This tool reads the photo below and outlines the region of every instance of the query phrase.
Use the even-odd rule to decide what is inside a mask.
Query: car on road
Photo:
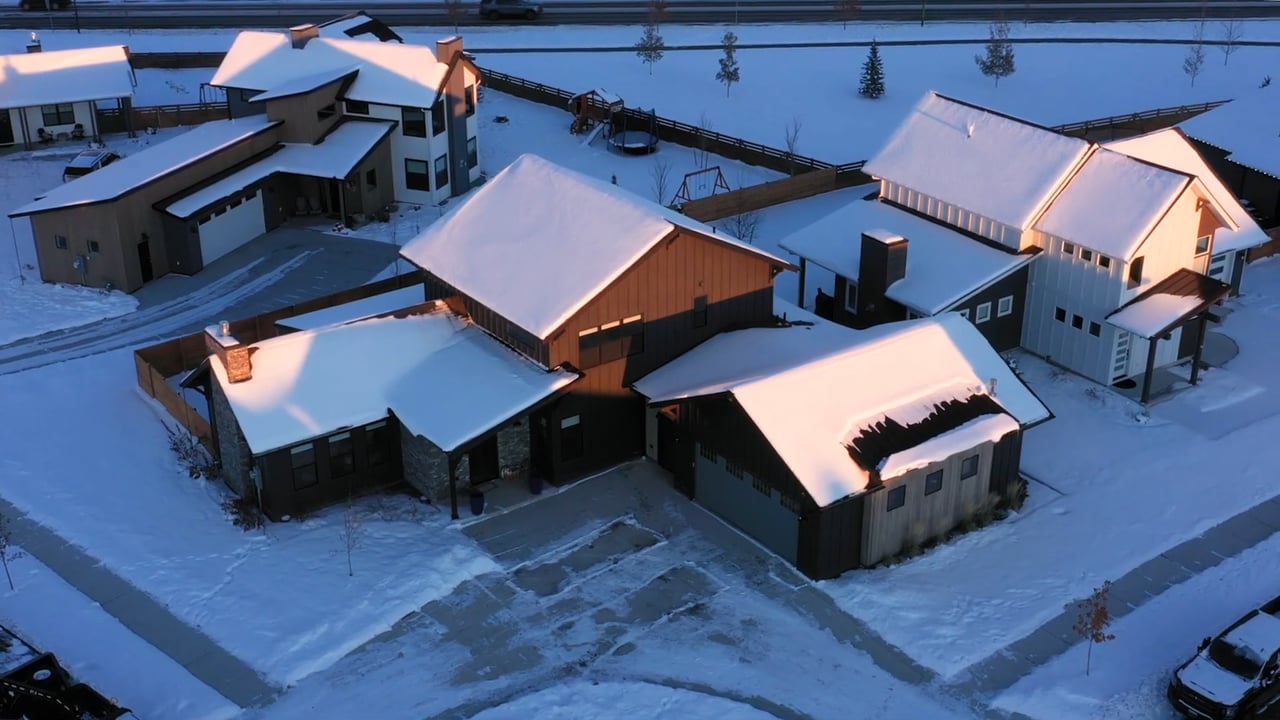
[[[1203,640],[1196,655],[1177,669],[1168,688],[1169,701],[1186,717],[1213,720],[1269,720],[1280,717],[1280,596],[1243,616],[1218,636]]]
[[[65,9],[71,5],[71,0],[20,0],[18,7],[22,10],[36,10],[55,9],[60,10]]]
[[[495,20],[505,18],[518,18],[530,20],[538,18],[543,13],[543,7],[540,3],[533,0],[481,0],[479,13],[488,20]]]
[[[96,170],[106,166],[120,159],[120,154],[105,148],[91,148],[80,152],[65,166],[63,174],[63,181],[66,182],[88,174]]]

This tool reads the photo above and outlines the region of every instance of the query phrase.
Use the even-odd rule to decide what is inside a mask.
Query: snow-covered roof
[[[391,121],[348,120],[339,124],[318,144],[282,143],[276,151],[256,162],[182,196],[164,208],[165,212],[179,218],[186,218],[210,205],[276,173],[286,173],[326,179],[344,179],[386,136],[395,125]]]
[[[278,320],[274,323],[279,326],[295,330],[312,330],[389,313],[425,302],[425,288],[420,284],[385,292],[349,302]]]
[[[353,66],[331,68],[317,72],[292,78],[275,86],[269,90],[252,97],[249,102],[262,102],[311,92],[331,83],[348,78],[356,74],[359,70],[359,66]]]
[[[126,46],[116,45],[99,47],[4,55],[0,57],[0,108],[16,108],[133,96],[135,82]]]
[[[937,314],[965,297],[1007,275],[1035,258],[1035,253],[1015,254],[992,247],[942,225],[904,211],[874,199],[858,199],[801,229],[779,242],[781,247],[851,280],[858,280],[862,233],[879,233],[885,238],[903,237],[908,243],[906,276],[889,287],[886,296],[922,314]]]
[[[862,332],[820,320],[811,325],[749,329],[719,334],[635,383],[635,389],[655,403],[730,392],[820,507],[865,489],[870,476],[852,460],[845,444],[853,432],[889,415],[903,423],[918,422],[937,402],[988,394],[991,379],[997,381],[993,400],[1020,423],[1026,426],[1049,418],[1050,412],[1013,373],[972,324],[952,313],[940,317],[882,325]]]
[[[1006,414],[1001,413],[981,416],[958,427],[940,434],[906,450],[892,454],[883,461],[879,469],[882,478],[890,479],[950,457],[965,450],[989,441],[993,442],[1019,428],[1018,421]]]
[[[880,151],[862,168],[865,172],[1015,228],[1027,228],[1091,147],[1085,140],[1062,135],[1030,123],[928,92],[915,106]]]
[[[1140,159],[1180,171],[1198,178],[1212,198],[1220,204],[1239,229],[1219,228],[1214,235],[1213,250],[1214,254],[1260,246],[1269,240],[1268,236],[1182,132],[1175,128],[1166,128],[1135,137],[1106,143],[1103,147]]]
[[[419,45],[327,37],[312,38],[301,48],[294,48],[288,35],[280,32],[244,31],[239,34],[210,82],[213,86],[266,91],[290,83],[299,78],[355,66],[360,70],[344,94],[345,99],[385,104],[428,107],[432,103],[447,73],[448,66],[439,62],[430,48]]]
[[[477,192],[404,246],[401,255],[537,337],[546,338],[679,226],[697,232],[787,268],[790,263],[609,183],[569,170],[535,155],[524,154],[482,186]]]
[[[1230,291],[1230,285],[1183,267],[1151,286],[1125,305],[1108,315],[1106,319],[1110,324],[1144,338],[1157,337],[1168,331],[1185,318],[1225,297]]]
[[[410,431],[448,452],[485,433],[577,379],[575,374],[559,370],[547,371],[514,352],[477,327],[443,308],[432,312],[400,318],[374,318],[276,337],[253,345],[251,380],[229,384],[223,364],[214,357],[209,363],[255,456],[387,417],[389,408]]]
[[[1191,137],[1229,152],[1228,160],[1280,178],[1280,119],[1275,111],[1280,99],[1274,89],[1267,86],[1183,122],[1178,126]]]
[[[10,217],[32,214],[65,207],[103,202],[118,198],[135,189],[280,124],[261,115],[248,117],[204,123],[178,136],[122,158],[107,166],[52,189],[32,202],[9,213]]]
[[[1036,229],[1111,257],[1127,260],[1158,224],[1168,209],[1193,180],[1188,175],[1105,149],[1100,149],[1092,154],[1036,223]]]

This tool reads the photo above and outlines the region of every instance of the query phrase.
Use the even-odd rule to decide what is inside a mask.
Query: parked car
[[[487,19],[494,20],[502,18],[521,18],[531,20],[535,19],[542,14],[543,8],[541,4],[532,0],[481,0],[480,9],[480,14]]]
[[[1215,720],[1268,720],[1280,717],[1280,596],[1238,620],[1217,637],[1204,639],[1196,656],[1176,670],[1168,689],[1169,700],[1185,717]]]
[[[55,9],[60,10],[65,9],[71,5],[71,0],[20,0],[18,7],[22,10],[36,10]]]
[[[83,150],[73,158],[64,169],[62,181],[66,182],[85,175],[110,164],[121,157],[117,152],[103,148]]]

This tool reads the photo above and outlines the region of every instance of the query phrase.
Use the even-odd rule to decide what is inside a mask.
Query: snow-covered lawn
[[[1135,720],[1175,720],[1178,716],[1163,696],[1173,670],[1195,653],[1202,638],[1214,636],[1246,612],[1280,594],[1280,534],[1172,588],[1111,626],[1115,639],[1094,648],[1091,675],[1084,676],[1086,646],[1078,645],[1018,682],[996,700],[995,706],[1045,720],[1060,718]]]
[[[16,590],[10,591],[7,584],[0,584],[0,622],[14,630],[41,650],[54,652],[64,666],[82,681],[134,711],[135,716],[152,720],[221,720],[239,715],[240,709],[201,683],[182,667],[131,632],[94,602],[66,583],[44,565],[24,554],[10,563]]]
[[[536,717],[542,720],[604,720],[621,717],[642,717],[657,720],[718,720],[724,716],[745,720],[768,720],[774,716],[739,703],[712,696],[645,683],[625,682],[573,682],[540,691],[474,716],[474,720],[523,720]]]

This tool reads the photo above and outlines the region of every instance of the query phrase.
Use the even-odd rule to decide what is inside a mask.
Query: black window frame
[[[1094,321],[1090,321],[1088,325],[1088,333],[1095,337],[1100,337],[1101,326],[1099,322]]]
[[[406,189],[413,190],[430,192],[430,165],[429,161],[405,158],[405,167]],[[421,165],[423,169],[420,173],[412,171],[410,166],[413,162]],[[415,182],[418,177],[419,181]]]
[[[1144,256],[1138,256],[1131,261],[1129,266],[1127,280],[1127,289],[1134,289],[1141,285],[1144,267]]]
[[[388,421],[384,420],[365,426],[365,454],[367,466],[371,468],[380,466],[390,461],[392,455],[391,434],[391,429]]]
[[[693,328],[703,328],[707,326],[708,322],[708,295],[701,295],[694,298],[692,316]]]
[[[90,240],[88,243],[88,249],[91,254],[96,254],[100,253],[100,245],[99,241],[94,240]]]
[[[1072,243],[1064,241],[1061,247],[1061,253],[1069,255],[1074,256],[1075,252],[1075,245]]]
[[[924,495],[928,496],[940,491],[943,486],[945,472],[941,468],[930,473],[926,474],[924,484]]]
[[[467,153],[468,169],[475,169],[478,165],[478,138],[474,136],[467,139]]]
[[[370,106],[368,102],[355,100],[344,100],[345,111],[349,114],[366,115],[370,115]]]
[[[560,419],[559,445],[560,461],[568,461],[581,458],[585,452],[585,441],[581,414],[574,414]]]
[[[1055,307],[1054,312],[1054,317],[1055,321],[1066,324],[1067,319],[1067,313],[1065,309],[1061,307]]]
[[[75,114],[74,103],[55,103],[41,106],[42,120],[45,127],[69,125],[75,124]]]
[[[1109,256],[1099,253],[1097,257],[1098,266],[1105,269],[1109,269],[1111,266],[1111,259]]]
[[[355,473],[356,469],[353,437],[350,431],[347,431],[328,437],[329,474],[331,479],[345,478]]]
[[[471,117],[475,115],[477,102],[475,85],[466,85],[464,91],[464,95],[466,106],[466,117]]]
[[[1195,252],[1195,256],[1199,257],[1203,255],[1209,254],[1212,248],[1212,235],[1204,235],[1196,238]],[[1203,251],[1201,248],[1201,243],[1202,239],[1204,243]]]
[[[432,137],[438,136],[446,131],[447,127],[444,98],[440,98],[434,103],[430,109],[431,117],[431,127]]]
[[[65,250],[69,248],[69,242],[67,236],[58,234],[54,235],[55,248],[58,249]]]
[[[318,121],[325,121],[339,114],[336,101],[318,109],[316,113]]]
[[[975,453],[962,459],[961,464],[960,479],[962,480],[978,476],[980,464],[980,455]]]
[[[377,189],[377,177],[376,168],[369,168],[365,174],[365,183],[368,189]]]
[[[1081,260],[1083,261],[1092,263],[1094,259],[1094,255],[1093,251],[1085,248],[1081,248],[1080,255]]]
[[[886,499],[886,512],[891,512],[905,506],[907,488],[905,484],[900,484],[889,489]]]
[[[1071,318],[1071,328],[1079,330],[1084,328],[1084,319],[1081,315],[1073,314]]]
[[[310,442],[294,446],[289,449],[291,462],[291,473],[292,485],[295,492],[311,489],[319,484],[319,479],[316,461],[314,443]],[[300,456],[305,457],[305,462],[300,462]]]
[[[448,154],[437,156],[433,163],[435,189],[441,189],[446,188],[449,184],[449,171]]]
[[[401,126],[402,134],[407,137],[427,138],[427,124],[426,111],[421,108],[402,107],[402,117]]]

